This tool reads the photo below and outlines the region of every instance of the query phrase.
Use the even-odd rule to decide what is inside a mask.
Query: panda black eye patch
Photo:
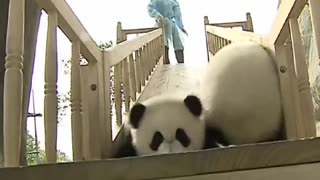
[[[152,150],[157,151],[160,145],[164,140],[163,136],[162,135],[158,130],[154,135],[152,141],[150,145],[149,145]]]
[[[176,138],[184,147],[188,147],[190,144],[190,140],[189,138],[183,129],[179,128],[178,128],[176,132]]]

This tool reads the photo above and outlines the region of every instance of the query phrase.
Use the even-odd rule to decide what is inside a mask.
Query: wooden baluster
[[[299,108],[298,97],[298,92],[296,84],[296,81],[294,73],[294,66],[292,60],[292,55],[289,51],[290,44],[288,45],[275,45],[275,51],[276,57],[279,73],[280,83],[281,97],[283,106],[285,130],[286,134],[286,139],[290,140],[291,139],[302,138],[304,134],[300,119],[301,119],[301,109]]]
[[[161,42],[160,37],[157,38],[156,47],[156,55],[157,53],[156,58],[156,64],[160,63],[159,62],[160,56],[161,58],[161,53],[160,48],[161,50],[160,46],[161,48]]]
[[[161,45],[161,40],[159,36],[156,44],[157,59],[157,64],[158,64],[161,57],[161,47],[160,49]]]
[[[130,54],[129,57],[129,72],[130,88],[130,95],[133,101],[136,101],[136,77],[135,73],[136,74],[133,56],[133,54]],[[136,53],[135,54],[136,56]]]
[[[215,54],[215,49],[214,45],[215,47],[214,40],[214,35],[210,33],[209,32],[210,38],[210,42],[209,40],[210,46],[210,50],[212,54]]]
[[[141,67],[140,63],[141,61],[140,54],[139,50],[136,50],[135,53],[135,74],[136,84],[135,82],[136,86],[136,91],[139,93],[141,93],[141,81],[142,83],[141,76],[142,78],[141,74],[141,70],[140,67]]]
[[[25,21],[25,0],[11,0],[9,6],[6,46],[6,57],[4,83],[4,103],[3,109],[4,131],[4,167],[15,167],[19,166],[20,154],[21,133],[22,133],[21,127],[22,119],[22,108],[23,86],[23,75],[22,71],[23,65],[24,43],[24,37],[25,33],[24,29]]]
[[[72,136],[73,156],[73,160],[76,161],[81,161],[83,157],[82,140],[82,122],[81,97],[80,64],[80,41],[76,41],[72,42],[72,49],[71,70],[71,118]]]
[[[125,112],[128,112],[130,107],[130,88],[129,79],[129,75],[128,70],[129,72],[128,65],[128,60],[126,57],[122,62],[122,78],[123,86],[123,90],[125,101]]]
[[[153,68],[153,63],[152,48],[152,41],[148,43],[147,49],[148,51],[147,50],[148,54],[149,68],[149,75],[151,75]]]
[[[308,69],[306,63],[304,48],[302,43],[301,36],[298,23],[296,19],[289,19],[290,30],[294,60],[295,69],[298,86],[302,116],[302,121],[304,122],[300,123],[304,126],[305,132],[305,136],[309,137],[313,137],[316,136],[316,132],[314,114],[312,99],[311,93],[308,73]]]
[[[159,42],[158,46],[159,50],[158,48],[158,62],[159,62],[161,57],[163,54],[162,55],[163,52],[161,46],[162,48],[162,38],[160,35],[159,40],[158,44]]]
[[[153,60],[154,58],[153,63],[153,67],[154,69],[157,63],[157,47],[156,49],[157,43],[157,39],[159,38],[156,38],[153,42]]]
[[[209,63],[210,59],[210,53],[211,49],[210,42],[210,35],[207,31],[206,27],[209,23],[209,21],[208,16],[204,16],[204,24],[205,40],[206,46],[207,60]]]
[[[155,40],[154,45],[154,52],[155,62],[155,66],[158,62],[158,57],[159,53],[158,48],[159,42],[159,38],[158,36]]]
[[[150,61],[151,63],[150,55],[150,51],[149,53],[150,49],[150,45],[149,43],[145,45],[145,55],[146,69],[146,78],[147,82],[149,80],[150,70]]]
[[[254,31],[253,27],[252,18],[250,13],[246,13],[246,17],[247,21],[246,26],[246,30],[252,32]]]
[[[218,44],[218,37],[215,35],[213,35],[213,40],[214,38],[213,43],[214,41],[213,45],[214,49],[214,54],[217,53],[218,49],[219,51]]]
[[[45,135],[45,142],[46,154],[48,163],[56,163],[57,157],[56,149],[57,141],[57,33],[58,17],[57,12],[48,12],[48,20],[47,43],[46,49],[45,72],[45,88],[44,109],[44,113]]]
[[[88,74],[88,65],[84,65],[86,66],[81,66],[80,70],[81,82],[80,84],[81,86],[82,111],[82,136],[83,160],[90,160],[91,157],[90,152],[90,127],[89,108],[89,99],[88,95],[89,93]]]
[[[142,46],[139,50],[139,55],[140,59],[139,57],[140,64],[139,62],[140,68],[141,84],[143,86],[145,86],[145,67],[144,58],[145,60],[143,53],[143,51]]]
[[[144,72],[144,80],[147,81],[148,81],[149,75],[148,68],[149,70],[148,66],[149,68],[148,61],[147,51],[147,47],[145,44],[142,52],[143,61],[141,62],[143,62]]]
[[[313,31],[314,41],[316,45],[317,51],[317,58],[320,59],[320,21],[319,23],[320,17],[320,1],[318,0],[309,0],[310,10],[311,18],[313,27]]]
[[[114,66],[114,76],[115,82],[114,80],[115,96],[115,105],[116,117],[116,121],[118,126],[122,125],[122,113],[121,109],[122,105],[121,86],[121,70],[122,70],[121,66],[121,62]]]
[[[151,64],[151,72],[153,72],[153,69],[155,65],[155,58],[154,54],[155,56],[154,45],[155,40],[152,40],[150,43],[150,50]]]

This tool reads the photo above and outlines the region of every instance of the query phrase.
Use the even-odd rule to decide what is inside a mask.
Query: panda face
[[[205,124],[200,118],[202,111],[202,106],[199,99],[195,96],[190,95],[182,99],[157,97],[150,99],[142,104],[138,103],[133,106],[130,112],[129,118],[129,122],[133,128],[131,130],[133,140],[133,144],[136,150],[138,155],[147,155],[167,153],[176,153],[202,149],[203,147],[205,136]]]

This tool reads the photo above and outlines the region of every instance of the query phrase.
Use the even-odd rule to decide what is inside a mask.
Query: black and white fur
[[[162,95],[153,97],[141,103],[137,103],[130,109],[128,120],[129,127],[129,132],[127,135],[128,140],[126,144],[120,148],[120,150],[115,157],[122,157],[159,154],[168,153],[175,153],[218,147],[214,140],[207,138],[213,136],[214,131],[206,129],[205,123],[201,118],[203,111],[202,105],[198,97],[193,95],[189,95],[183,98]]]
[[[242,144],[263,142],[279,138],[280,131],[282,124],[282,112],[280,94],[280,86],[277,69],[275,65],[273,56],[267,48],[253,42],[241,42],[228,45],[217,52],[211,60],[208,66],[207,72],[203,80],[200,93],[200,98],[203,104],[205,111],[205,119],[208,127],[213,127],[221,131],[224,136],[223,140],[225,145],[231,144],[234,145]]]

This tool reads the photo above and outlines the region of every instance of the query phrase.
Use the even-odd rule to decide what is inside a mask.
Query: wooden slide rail
[[[164,46],[163,42],[162,28],[151,28],[131,29],[123,30],[120,21],[117,26],[117,45],[104,52],[104,56],[108,59],[111,59],[110,67],[114,69],[115,85],[115,104],[116,124],[117,128],[112,127],[112,131],[116,131],[113,137],[114,139],[112,147],[112,152],[113,154],[124,141],[123,134],[123,115],[129,111],[131,106],[136,102],[139,101],[139,98],[154,72],[158,68],[162,65],[162,59]],[[127,40],[127,34],[144,34],[132,40]],[[123,110],[122,95],[124,98],[124,108]],[[122,82],[122,88],[120,87]]]
[[[279,72],[279,76],[281,84],[281,90],[284,100],[285,121],[286,125],[288,139],[294,139],[285,141],[256,144],[209,150],[194,152],[132,158],[127,158],[115,160],[113,159],[89,162],[46,165],[31,167],[0,169],[0,178],[13,180],[18,179],[32,180],[41,179],[75,179],[79,180],[98,179],[201,179],[240,179],[252,179],[263,178],[280,179],[278,178],[297,180],[302,178],[317,179],[320,174],[318,170],[320,162],[319,138],[296,139],[302,137],[314,137],[314,123],[310,115],[309,106],[310,102],[307,78],[306,68],[303,63],[301,39],[297,26],[296,20],[302,9],[308,0],[285,0],[281,5],[271,33],[261,39],[260,36],[257,40],[261,40],[263,45],[268,46],[275,55]],[[319,22],[317,21],[320,17],[320,4],[318,0],[309,0],[314,30],[315,39],[319,39]],[[21,10],[23,6],[13,3],[16,11],[11,11],[11,16],[14,20],[15,15],[22,15]],[[230,42],[234,42],[237,32],[231,31],[222,37]],[[223,29],[214,27],[206,33],[216,33]],[[103,56],[123,58],[123,56],[113,55],[105,55],[109,53],[102,53]],[[112,61],[106,60],[104,66],[110,67]],[[18,20],[18,25],[12,26],[20,30],[22,25]],[[12,18],[8,26],[14,24]],[[296,118],[299,112],[301,118]],[[88,81],[93,77],[88,76]],[[287,104],[289,100],[294,102]],[[304,106],[295,107],[299,104]],[[114,60],[119,63],[123,61]],[[255,40],[254,35],[251,40]],[[317,47],[319,53],[319,43]],[[288,128],[290,124],[293,128]],[[297,122],[298,119],[302,125]],[[218,37],[222,36],[222,32]],[[222,44],[221,48],[226,44]],[[301,110],[296,111],[296,108]]]
[[[110,69],[115,65],[116,106],[119,107],[119,92],[120,83],[123,82],[126,101],[126,112],[129,108],[129,98],[135,101],[137,92],[141,92],[141,86],[146,84],[148,79],[163,53],[163,43],[162,28],[152,29],[140,37],[121,43],[116,46],[101,52],[97,45],[67,3],[63,0],[35,0],[38,4],[48,15],[48,22],[45,67],[45,90],[44,113],[45,135],[45,150],[48,163],[57,163],[57,157],[57,44],[57,27],[71,40],[72,47],[71,70],[71,121],[73,157],[73,161],[96,160],[110,157],[112,153],[111,119],[110,106]],[[4,120],[5,130],[4,135],[5,167],[19,167],[21,133],[22,111],[22,84],[31,82],[22,82],[23,76],[22,72],[23,60],[24,12],[25,0],[12,0],[10,6],[8,23],[6,68],[4,100]],[[88,64],[80,67],[80,54],[87,60]]]
[[[308,70],[306,65],[305,54],[297,20],[308,0],[287,0],[280,4],[278,15],[274,23],[271,33],[266,36],[257,35],[251,32],[235,30],[211,25],[207,17],[204,18],[208,48],[208,53],[213,55],[226,45],[233,42],[244,41],[254,41],[264,46],[269,48],[276,58],[275,58],[279,73],[279,75],[283,105],[285,128],[287,139],[292,139],[310,137],[314,137],[316,134],[314,113],[310,89],[310,85],[308,75]],[[314,29],[314,35],[315,39],[319,39],[319,22],[315,19],[319,17],[319,12],[313,9],[320,8],[320,3],[317,1],[310,1],[311,13],[311,17]],[[317,48],[319,52],[319,46],[317,43]],[[231,27],[233,23],[229,23]]]

